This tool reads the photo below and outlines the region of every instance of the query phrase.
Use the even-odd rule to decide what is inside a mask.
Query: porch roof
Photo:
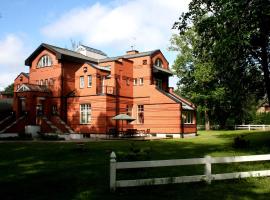
[[[163,68],[153,65],[153,72],[158,73],[158,72],[161,73],[171,76],[173,75],[173,72],[168,69]]]
[[[42,92],[47,93],[51,92],[49,88],[45,85],[41,85],[27,84],[22,84],[17,90],[16,92]]]

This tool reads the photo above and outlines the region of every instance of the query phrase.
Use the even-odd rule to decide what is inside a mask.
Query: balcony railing
[[[116,95],[116,88],[112,86],[99,86],[101,87],[97,87],[97,94],[99,95],[103,95],[107,94],[112,95]]]

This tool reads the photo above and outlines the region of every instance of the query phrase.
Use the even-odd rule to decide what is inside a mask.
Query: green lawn
[[[249,155],[270,153],[270,132],[226,131],[215,131],[207,132],[201,131],[198,137],[175,140],[143,141],[116,141],[94,142],[86,143],[85,150],[83,151],[78,150],[75,143],[51,142],[36,142],[0,143],[0,199],[33,199],[37,200],[42,199],[77,199],[99,199],[103,200],[126,199],[210,199],[227,200],[231,199],[236,200],[269,199],[270,191],[270,178],[252,178],[240,180],[222,181],[215,181],[210,185],[203,183],[195,183],[119,189],[114,193],[109,193],[109,155],[112,150],[116,152],[119,160],[125,160],[134,158],[134,154],[127,154],[131,148],[138,149],[146,153],[140,156],[139,159],[166,159],[189,158],[203,157],[208,154],[214,156]],[[123,170],[118,174],[118,178],[154,177],[160,177],[199,174],[203,173],[203,166],[187,166],[183,167],[170,167],[154,169],[132,170]],[[256,164],[252,163],[227,165],[217,165],[213,167],[213,172],[221,172],[258,170],[270,168],[270,162],[260,162]],[[233,138],[243,133],[250,142],[249,148],[239,149],[233,149],[232,144]]]

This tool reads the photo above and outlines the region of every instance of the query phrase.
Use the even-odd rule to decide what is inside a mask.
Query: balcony
[[[97,95],[116,95],[116,88],[112,86],[100,86],[98,87],[97,88],[97,92],[96,90]]]

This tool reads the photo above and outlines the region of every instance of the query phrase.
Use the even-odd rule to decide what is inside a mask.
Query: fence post
[[[265,125],[264,123],[263,127],[263,131],[265,131],[266,130]]]
[[[110,189],[111,191],[115,191],[116,189],[116,155],[113,151],[110,156]]]
[[[250,132],[251,128],[250,123],[248,126]]]
[[[211,171],[211,156],[205,156],[205,168],[206,182],[209,184],[211,184],[211,178],[212,180]]]

